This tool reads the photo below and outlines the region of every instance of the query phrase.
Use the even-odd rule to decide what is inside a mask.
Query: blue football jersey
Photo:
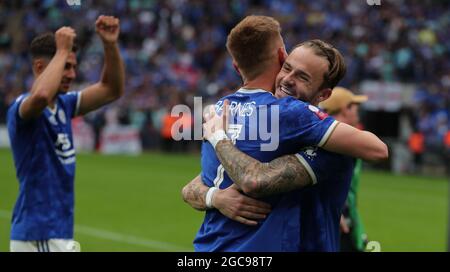
[[[240,89],[239,91],[222,99],[216,104],[216,110],[220,113],[224,99],[231,101],[229,107],[231,118],[228,133],[229,137],[234,141],[238,149],[259,161],[268,162],[283,155],[296,153],[306,146],[323,146],[337,123],[333,118],[322,114],[316,107],[289,97],[277,99],[269,92],[262,90],[251,90]],[[273,196],[263,200],[272,205],[272,210],[268,217],[257,226],[247,226],[227,218],[215,209],[209,210],[205,213],[204,221],[194,241],[195,251],[297,251],[299,245],[300,213],[296,191],[286,194]],[[209,142],[204,142],[202,146],[201,164],[202,168],[202,180],[209,187],[215,186],[222,189],[229,187],[233,183],[218,160],[214,149]],[[268,131],[273,133],[264,134]]]
[[[77,114],[81,93],[72,92],[57,97],[54,109],[46,108],[36,119],[24,120],[20,117],[19,106],[29,95],[23,95],[16,99],[8,110],[7,123],[16,171],[16,175],[19,182],[19,193],[13,213],[11,231],[11,239],[24,241],[45,240],[54,238],[67,239],[73,239],[74,202],[75,150],[72,136],[71,119]]]
[[[300,191],[300,217],[301,221],[300,226],[301,239],[299,251],[326,251],[331,252],[339,251],[340,247],[340,219],[342,212],[350,187],[355,159],[350,157],[330,152],[320,148],[314,147],[308,147],[296,155],[308,171],[315,184]]]

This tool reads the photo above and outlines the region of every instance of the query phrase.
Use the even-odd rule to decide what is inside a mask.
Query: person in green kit
[[[362,163],[361,159],[356,159],[350,189],[343,212],[340,223],[341,229],[341,251],[349,252],[350,251],[364,251],[367,243],[367,238],[362,221],[357,210],[357,198],[359,186]],[[359,115],[358,111],[359,105],[367,100],[367,96],[355,95],[347,89],[340,87],[334,88],[330,97],[319,105],[322,109],[339,121],[356,127],[359,123]]]

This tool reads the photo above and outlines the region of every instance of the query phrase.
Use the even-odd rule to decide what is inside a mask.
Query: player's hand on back
[[[120,22],[118,18],[111,16],[106,16],[102,15],[100,16],[99,16],[96,22],[96,31],[104,43],[113,43],[117,42],[119,36],[120,30]]]
[[[214,195],[212,201],[213,206],[221,212],[222,214],[231,219],[246,225],[254,226],[258,225],[258,220],[264,219],[271,210],[271,206],[264,202],[257,200],[251,198],[246,196],[239,191],[237,185],[233,185],[223,190],[217,190]]]
[[[56,31],[55,34],[55,40],[57,51],[64,51],[69,53],[73,50],[72,49],[76,36],[76,34],[74,29],[70,27],[62,27]]]
[[[228,106],[229,108],[229,100],[224,100],[222,114],[217,114],[214,106],[209,107],[203,117],[204,118],[203,131],[203,135],[204,139],[210,141],[213,136],[214,138],[214,133],[218,131],[222,131],[226,132],[228,123],[229,113]]]

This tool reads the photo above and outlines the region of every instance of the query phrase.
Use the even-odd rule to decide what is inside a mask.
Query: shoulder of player
[[[75,96],[75,97],[79,95],[81,93],[78,91],[71,91],[63,94],[59,94],[58,97],[59,98],[64,99],[66,98]]]
[[[276,105],[280,107],[280,112],[299,111],[304,111],[310,104],[307,103],[296,99],[292,97],[286,97],[279,99],[274,100],[276,101],[271,102],[271,105]]]
[[[64,104],[70,101],[77,100],[79,100],[81,93],[82,92],[76,91],[71,91],[63,94],[59,94],[57,97],[57,99],[60,103]]]
[[[299,152],[300,155],[304,156],[308,156],[316,158],[331,160],[337,164],[345,164],[354,163],[355,158],[345,155],[344,155],[337,153],[331,152],[319,147],[311,146],[310,147],[306,147]]]
[[[354,165],[354,158],[347,156],[331,152],[318,147],[314,147],[310,146],[312,147],[307,147],[295,155],[299,160],[307,169],[314,176],[318,179],[320,183],[336,174],[348,173],[352,173]],[[334,173],[330,177],[329,173]]]
[[[18,108],[21,103],[29,96],[29,93],[25,93],[19,96],[15,99],[9,104],[7,112],[8,112],[8,117],[11,116],[16,116],[16,114],[11,114],[14,110],[14,112],[19,110]]]
[[[25,93],[23,94],[22,94],[15,99],[13,101],[10,105],[10,106],[14,106],[13,105],[22,103],[30,94],[31,93]]]
[[[292,97],[285,97],[280,99],[279,98],[276,102],[272,103],[279,106],[280,115],[289,118],[298,118],[299,114],[304,117],[307,116],[314,116],[321,120],[322,120],[328,117],[328,114],[327,114],[319,108],[306,102],[296,99]]]
[[[79,91],[72,91],[62,94],[57,95],[57,102],[58,108],[65,112],[65,114],[71,118],[78,115],[78,112],[81,101],[81,92]]]

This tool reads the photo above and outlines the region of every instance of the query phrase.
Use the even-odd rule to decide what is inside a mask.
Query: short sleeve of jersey
[[[296,154],[296,156],[300,163],[304,166],[308,173],[314,185],[317,184],[318,180],[325,180],[327,172],[322,170],[327,169],[322,167],[326,166],[326,161],[321,154],[320,150],[316,147],[309,147]]]
[[[317,147],[307,147],[300,152],[296,154],[296,157],[305,168],[310,176],[312,180],[313,184],[323,181],[330,180],[331,177],[340,176],[345,176],[349,175],[351,178],[353,167],[353,158],[333,153]]]
[[[21,95],[11,104],[8,110],[7,117],[7,122],[12,125],[17,125],[23,122],[22,118],[20,116],[19,110],[20,106],[24,100],[29,96],[27,95]]]
[[[66,113],[73,118],[79,114],[79,109],[81,101],[81,92],[70,92],[68,93],[60,96],[61,100],[65,107],[67,112]]]
[[[318,108],[312,105],[290,98],[283,98],[280,107],[280,140],[290,142],[296,146],[316,146],[323,147],[338,123],[333,117],[329,116]]]

